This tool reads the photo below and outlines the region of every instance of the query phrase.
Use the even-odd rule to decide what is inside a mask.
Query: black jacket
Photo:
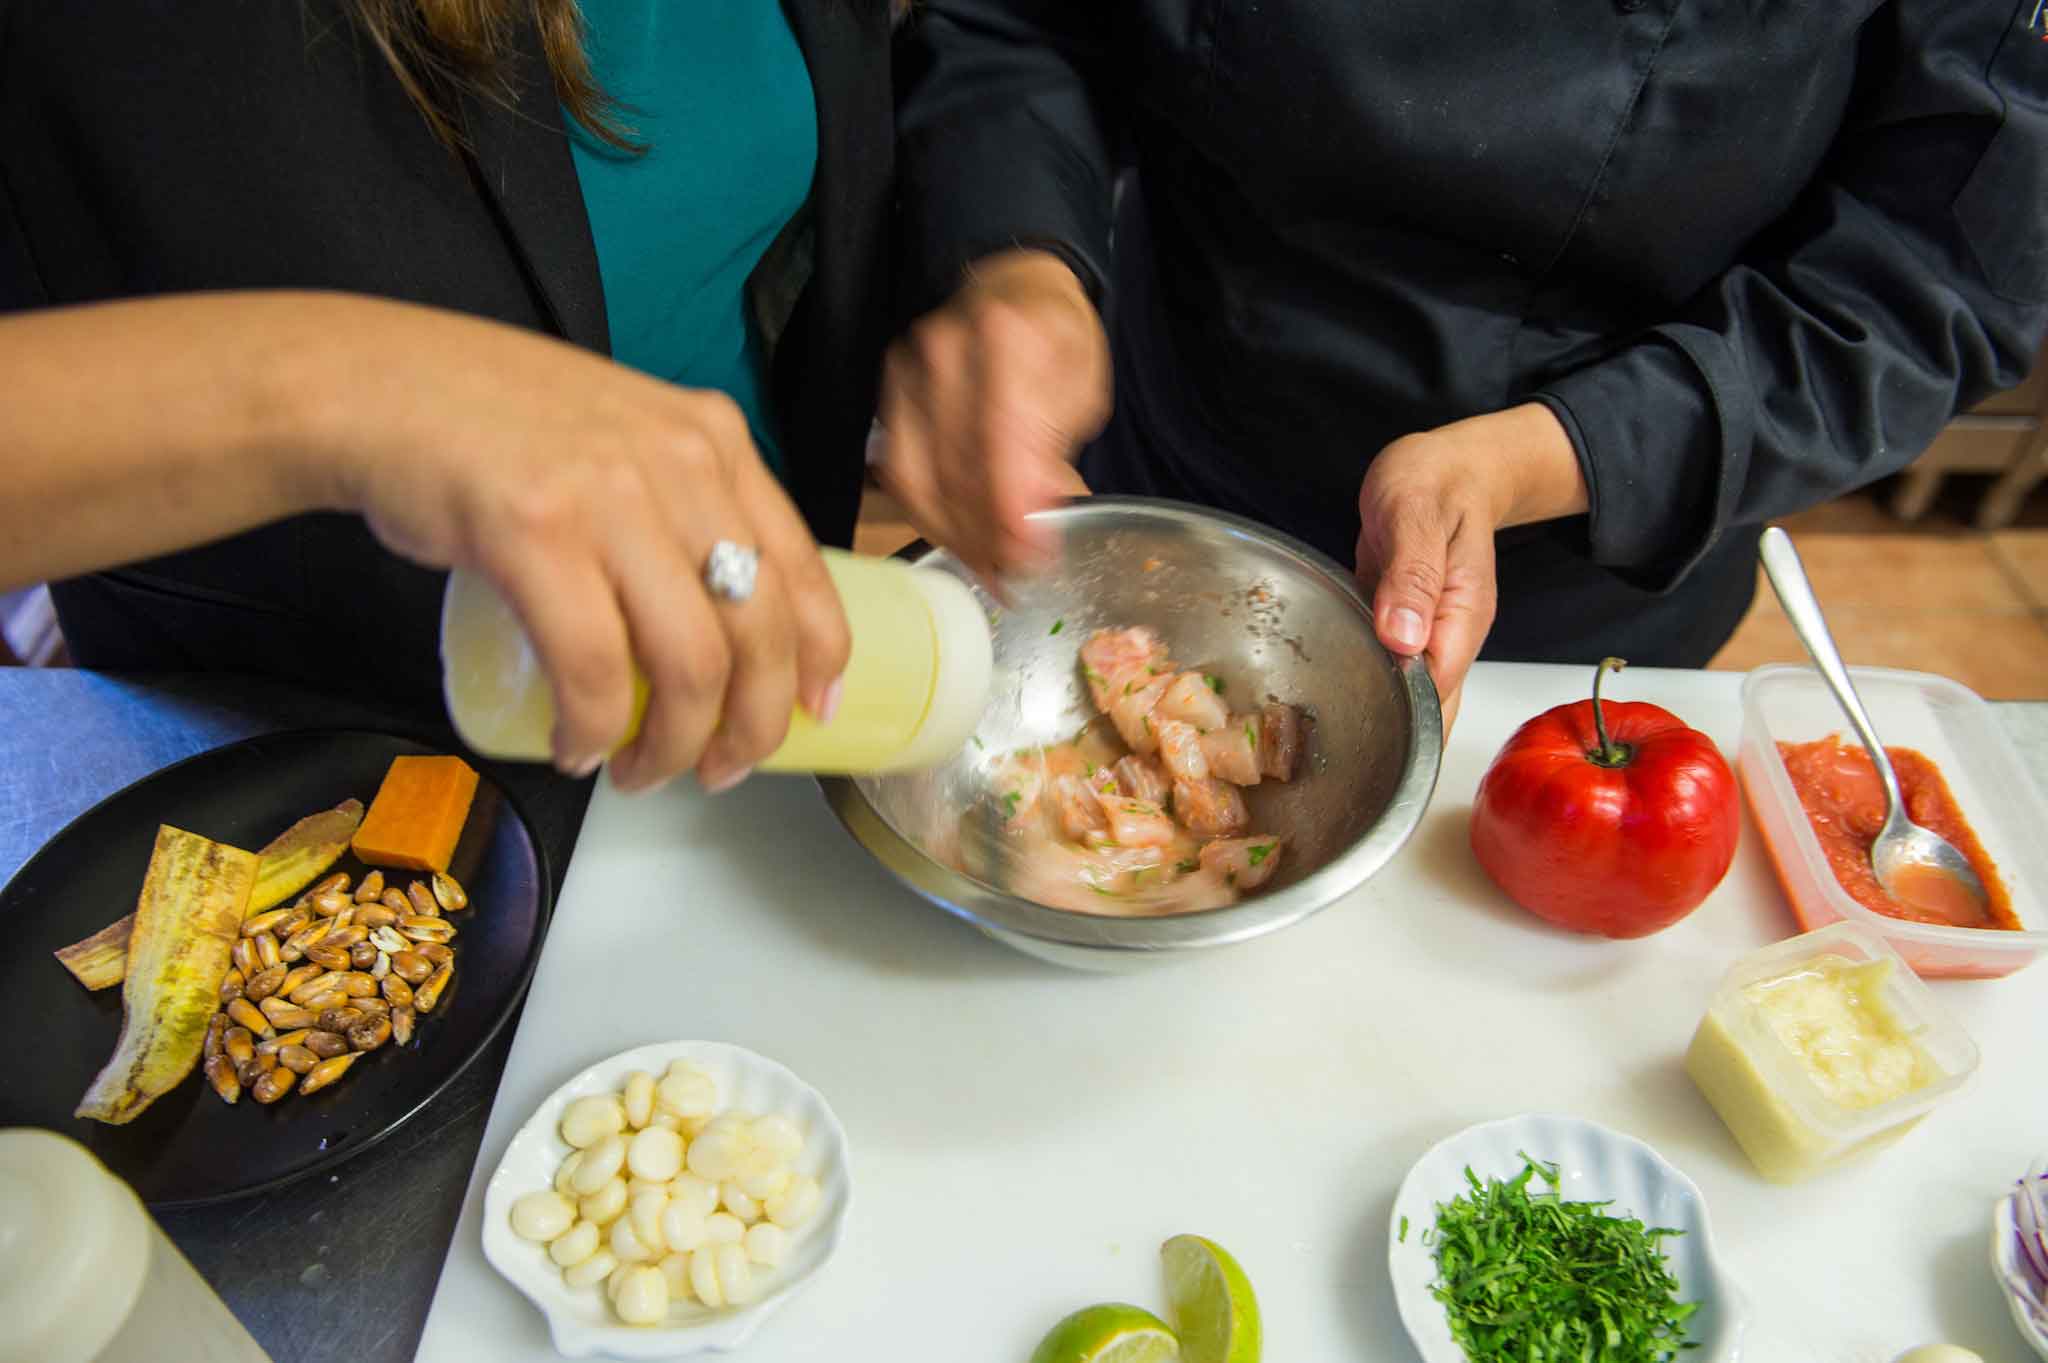
[[[535,32],[522,34],[517,107],[466,100],[460,112],[475,155],[458,158],[438,143],[337,0],[207,0],[201,4],[0,2],[0,311],[193,290],[283,288],[345,290],[431,304],[548,332],[602,353],[609,343],[599,271],[573,163]],[[888,17],[882,0],[786,0],[785,7],[811,72],[819,118],[818,163],[810,205],[756,273],[752,299],[775,343],[771,391],[793,494],[821,539],[850,539],[887,320],[886,231],[892,156]],[[90,666],[174,669],[247,668],[428,697],[438,692],[437,627],[440,577],[385,553],[355,516],[302,517],[203,548],[57,586],[54,593],[73,656]]]
[[[1119,414],[1083,467],[1098,489],[1160,492],[1236,509],[1289,529],[1349,563],[1364,465],[1390,438],[1532,398],[1549,404],[1574,439],[1591,492],[1591,516],[1500,536],[1502,611],[1486,655],[1571,661],[1626,651],[1635,661],[1698,665],[1726,637],[1751,597],[1758,526],[1904,466],[1960,407],[2022,378],[2048,323],[2048,52],[2038,0],[1388,0],[1128,0],[932,0],[899,52],[899,153],[909,302],[925,307],[953,286],[963,261],[1019,241],[1052,245],[1089,274],[1112,314]],[[1112,221],[1112,181],[1124,165],[1136,178]]]

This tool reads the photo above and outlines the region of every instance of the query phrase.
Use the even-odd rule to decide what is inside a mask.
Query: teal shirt
[[[769,466],[781,467],[765,399],[761,347],[743,297],[746,279],[809,194],[817,153],[815,104],[809,74],[778,0],[582,0],[592,71],[646,151],[638,156],[616,152],[570,120],[573,156],[596,248],[614,359],[685,387],[722,389],[742,407]]]

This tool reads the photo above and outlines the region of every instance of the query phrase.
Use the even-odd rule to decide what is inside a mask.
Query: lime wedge
[[[1262,1331],[1258,1307],[1250,1282],[1239,1264],[1217,1244],[1194,1235],[1179,1235],[1165,1242],[1161,1252],[1170,1309],[1186,1363],[1258,1363],[1261,1356]]]
[[[1171,1363],[1180,1356],[1173,1332],[1158,1317],[1138,1307],[1117,1303],[1109,1303],[1081,1309],[1062,1320],[1048,1333],[1031,1356],[1031,1363]]]

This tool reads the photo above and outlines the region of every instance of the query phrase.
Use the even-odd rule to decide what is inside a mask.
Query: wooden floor
[[[1897,520],[1888,509],[1888,483],[1782,521],[1794,537],[1845,656],[1851,663],[1927,670],[1951,677],[1992,699],[2048,699],[2048,493],[2037,493],[2014,529],[1984,534],[1970,527],[1969,519],[1989,480],[1956,477],[1929,514],[1911,525]],[[1806,656],[1761,576],[1757,600],[1738,632],[1710,666],[1743,671],[1768,662],[1804,662]],[[869,494],[855,543],[863,552],[890,553],[916,537],[898,507],[881,494]]]

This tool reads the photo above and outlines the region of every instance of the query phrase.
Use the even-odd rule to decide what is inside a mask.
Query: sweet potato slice
[[[478,782],[477,773],[458,757],[405,755],[394,758],[371,805],[352,841],[356,856],[366,864],[429,871],[446,871],[467,817]]]
[[[92,1082],[74,1114],[115,1125],[130,1122],[154,1100],[180,1083],[196,1066],[257,873],[258,856],[166,825],[160,827],[135,915],[124,982],[122,1031],[113,1055]]]
[[[334,808],[303,818],[258,852],[259,864],[246,914],[268,911],[311,883],[348,850],[350,838],[363,819],[364,806],[352,797]],[[95,991],[120,984],[125,974],[128,941],[136,918],[132,912],[87,938],[52,953],[86,989]]]

